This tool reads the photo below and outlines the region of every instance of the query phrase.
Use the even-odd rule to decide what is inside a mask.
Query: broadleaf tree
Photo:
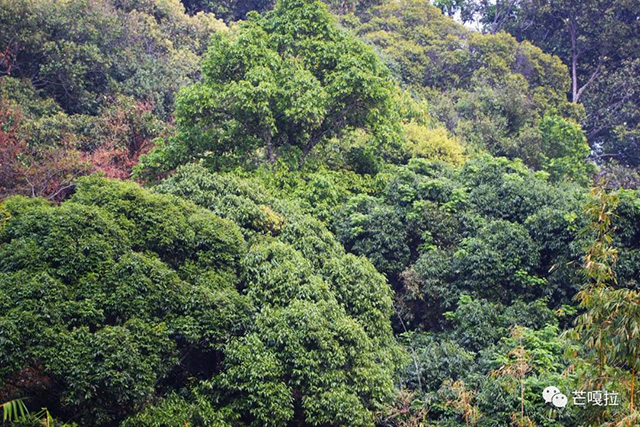
[[[338,28],[326,5],[313,0],[282,0],[274,10],[261,15],[250,14],[245,22],[229,34],[216,34],[203,62],[203,82],[188,87],[179,94],[176,105],[177,136],[164,148],[160,158],[171,168],[192,159],[203,159],[212,166],[272,164],[281,156],[299,165],[319,143],[343,134],[347,129],[362,128],[372,132],[378,142],[393,143],[398,134],[396,126],[389,120],[395,110],[391,98],[394,87],[387,69],[370,48],[344,31]]]

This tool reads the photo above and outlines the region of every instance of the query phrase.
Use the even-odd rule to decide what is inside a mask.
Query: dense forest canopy
[[[459,13],[463,20],[480,22],[484,30],[490,33],[507,31],[519,40],[526,40],[538,46],[546,52],[558,56],[568,68],[572,84],[569,93],[569,99],[584,106],[586,114],[582,117],[581,122],[599,160],[615,170],[617,165],[636,168],[640,161],[638,142],[640,119],[638,111],[640,89],[638,77],[640,42],[640,3],[636,0],[580,0],[572,1],[526,0],[511,0],[492,2],[471,0],[456,2],[444,1],[438,5],[450,15]],[[618,170],[618,178],[623,184],[637,181],[637,175],[631,170]]]
[[[640,367],[640,210],[638,146],[640,21],[635,0],[544,1],[306,0],[250,1],[186,0],[0,0],[0,408],[3,426],[141,426],[633,426],[640,425],[638,374]],[[542,392],[552,386],[565,395],[564,408]]]

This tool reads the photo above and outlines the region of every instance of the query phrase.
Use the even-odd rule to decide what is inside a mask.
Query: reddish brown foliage
[[[20,154],[26,151],[26,143],[19,135],[19,126],[21,117],[19,113],[8,108],[4,104],[0,104],[0,199],[5,197],[10,194],[24,182],[23,175],[23,168],[19,161]]]
[[[128,106],[117,103],[114,108],[109,109],[103,117],[104,123],[104,138],[97,149],[85,155],[95,169],[104,173],[110,178],[127,179],[131,177],[133,167],[138,163],[140,155],[149,152],[152,147],[152,134],[144,118],[149,117],[152,105],[139,102],[132,106]]]
[[[79,138],[75,135],[62,132],[60,140],[53,146],[30,146],[22,133],[21,124],[23,119],[20,109],[9,105],[6,101],[0,100],[0,199],[15,194],[43,197],[52,200],[64,200],[73,190],[73,181],[79,176],[95,172],[100,172],[111,178],[126,179],[130,178],[134,166],[139,162],[139,156],[151,150],[153,137],[158,133],[158,121],[151,114],[151,105],[143,103],[133,103],[123,100],[116,102],[101,115],[95,118],[93,124],[97,131],[94,136],[98,143],[89,151],[82,151],[77,148]]]
[[[7,75],[11,75],[11,72],[14,67],[17,57],[17,53],[19,49],[19,44],[15,41],[10,41],[4,50],[0,52],[0,70]]]
[[[6,103],[0,101],[0,199],[15,194],[19,194],[42,197],[54,200],[61,200],[73,189],[73,181],[76,177],[90,172],[91,166],[82,157],[78,151],[64,143],[58,147],[29,147],[20,133],[20,125],[22,118],[19,109],[13,108]]]

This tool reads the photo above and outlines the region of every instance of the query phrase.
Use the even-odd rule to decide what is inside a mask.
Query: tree
[[[388,71],[369,48],[337,27],[325,5],[313,0],[282,0],[274,10],[260,16],[254,14],[234,32],[215,37],[203,63],[204,82],[183,89],[176,103],[177,136],[166,149],[171,167],[201,157],[218,169],[239,164],[274,163],[278,157],[292,157],[301,163],[318,144],[343,134],[346,128],[364,128],[369,130],[381,140],[394,137],[394,126],[388,121],[394,107],[389,98],[393,88]]]
[[[178,88],[200,79],[199,59],[212,32],[225,30],[226,26],[210,14],[187,15],[178,0],[133,2],[104,0],[75,2],[34,0],[17,2],[0,0],[0,111],[3,133],[0,149],[0,198],[14,193],[62,200],[73,191],[73,178],[98,170],[110,177],[129,178],[139,156],[152,148],[153,139],[171,133],[174,96]]]
[[[79,176],[87,173],[92,168],[78,150],[66,143],[61,143],[62,147],[50,147],[34,145],[25,137],[25,119],[20,108],[12,105],[4,99],[0,98],[0,199],[16,194],[45,197],[51,200],[60,200],[69,194],[73,187],[73,180]]]
[[[526,376],[530,373],[533,363],[532,356],[522,343],[523,337],[526,331],[525,329],[516,325],[511,329],[511,338],[517,342],[516,347],[510,350],[506,355],[500,368],[493,372],[492,375],[509,377],[519,384],[519,389],[520,411],[513,414],[514,425],[518,427],[533,427],[533,423],[529,418],[525,416],[525,382]]]
[[[521,427],[530,427],[547,423],[552,420],[563,425],[575,425],[575,419],[569,411],[551,411],[543,404],[542,390],[550,384],[556,385],[563,391],[570,386],[566,376],[570,363],[565,360],[564,353],[571,348],[560,334],[557,326],[547,325],[536,330],[514,324],[507,336],[503,337],[498,345],[487,350],[490,369],[487,378],[480,387],[480,391],[476,400],[477,404],[484,413],[486,419],[502,420],[501,423]]]
[[[594,147],[594,157],[602,163],[615,164],[630,168],[629,173],[637,173],[637,169],[640,164],[640,108],[640,59],[630,59],[624,61],[616,67],[609,67],[603,68],[600,77],[593,82],[589,95],[583,99],[584,104],[587,111],[588,131],[587,137]],[[624,188],[637,188],[640,184],[632,182],[622,182]],[[613,175],[623,177],[623,172]],[[620,188],[614,184],[613,189]]]
[[[169,126],[158,119],[149,103],[136,102],[132,97],[119,96],[104,107],[99,117],[79,114],[70,115],[63,112],[52,98],[42,99],[29,81],[5,76],[0,83],[0,148],[0,198],[15,194],[43,197],[53,200],[62,200],[73,192],[75,178],[100,170],[108,177],[129,178],[140,155],[151,150],[153,136],[169,132]]]
[[[547,52],[560,56],[569,67],[572,81],[571,98],[574,103],[579,102],[587,89],[600,75],[604,68],[618,66],[617,62],[626,57],[637,47],[638,28],[637,24],[638,4],[633,2],[627,3],[614,0],[599,1],[587,0],[569,0],[552,3],[547,0],[529,0],[521,2],[518,13],[505,25],[505,29],[513,33],[517,38],[529,40],[541,47]]]
[[[193,82],[198,78],[197,61],[205,49],[210,33],[223,30],[227,27],[211,15],[202,13],[192,17],[187,15],[178,0],[140,2],[112,1],[108,0],[71,2],[57,0],[51,2],[2,0],[0,4],[0,51],[6,52],[0,62],[0,76],[10,76],[22,79],[29,79],[42,95],[53,97],[67,113],[96,115],[112,96],[119,94],[131,96],[140,101],[151,103],[157,116],[168,118],[172,112],[174,94],[180,86]]]
[[[193,13],[200,11],[213,12],[216,17],[222,18],[226,21],[234,21],[246,19],[247,14],[253,11],[263,13],[273,8],[276,3],[276,0],[245,0],[241,1],[237,0],[181,0],[189,12]],[[328,0],[325,1],[333,12],[341,15],[354,12],[361,13],[368,8],[385,0]]]
[[[502,29],[511,33],[519,40],[528,40],[543,49],[546,53],[557,55],[569,68],[571,79],[571,87],[568,94],[572,102],[583,104],[587,114],[581,120],[590,144],[594,148],[602,163],[613,159],[621,164],[634,167],[639,163],[635,133],[638,125],[637,107],[640,88],[634,71],[637,67],[635,54],[640,48],[640,3],[636,0],[627,1],[613,0],[524,0],[517,3],[515,10],[504,23]],[[490,20],[489,11],[480,11],[481,19]]]
[[[201,168],[185,168],[164,185],[163,191],[187,194],[221,215],[169,194],[157,194],[133,184],[93,176],[79,179],[73,197],[56,207],[39,198],[11,197],[0,206],[0,378],[0,401],[28,395],[27,406],[50,407],[53,415],[64,420],[72,417],[85,425],[112,425],[132,416],[127,425],[145,425],[153,414],[174,410],[176,419],[209,425],[240,424],[283,425],[294,421],[319,426],[335,420],[348,425],[373,426],[375,415],[393,396],[393,379],[404,358],[390,330],[391,292],[385,280],[367,260],[346,254],[325,228],[290,205],[269,199],[263,191],[238,178],[211,175]],[[181,401],[187,407],[176,411]]]
[[[542,152],[542,168],[551,174],[551,178],[555,180],[566,179],[573,180],[583,184],[587,184],[591,175],[595,172],[595,165],[588,160],[590,149],[583,131],[578,124],[557,116],[545,116],[539,125],[544,148]]]
[[[189,165],[178,169],[177,173],[159,187],[161,191],[183,196],[241,224],[249,241],[254,242],[243,262],[242,284],[245,292],[259,309],[252,318],[254,325],[245,336],[233,338],[228,350],[227,369],[212,385],[227,405],[246,419],[262,425],[280,425],[293,419],[319,426],[334,421],[348,425],[371,425],[374,413],[393,395],[392,374],[404,361],[390,329],[391,290],[369,261],[346,254],[330,232],[316,220],[300,214],[294,206],[269,196],[257,182],[243,180],[233,175],[210,174],[201,166]],[[281,226],[272,227],[275,218]],[[264,356],[256,361],[256,353]]]
[[[254,11],[262,13],[272,8],[276,2],[275,0],[186,0],[182,0],[182,2],[189,13],[194,14],[201,11],[208,12],[212,12],[216,17],[224,19],[226,23],[230,21],[244,20],[249,12]]]
[[[369,257],[379,271],[394,277],[406,267],[410,256],[410,249],[407,244],[408,238],[403,222],[393,208],[372,197],[364,195],[359,195],[352,198],[341,211],[335,223],[335,228],[337,232],[337,238],[344,244],[345,248],[358,255],[364,255]]]
[[[468,149],[482,148],[497,156],[520,158],[533,168],[541,169],[545,146],[539,128],[543,117],[553,114],[566,119],[579,120],[582,110],[566,100],[566,92],[570,87],[570,79],[560,59],[544,52],[529,41],[520,42],[507,33],[484,34],[470,30],[446,17],[427,0],[404,0],[384,3],[370,8],[360,16],[358,21],[343,19],[344,24],[352,28],[362,37],[377,47],[389,68],[411,91],[427,101],[429,116],[434,122],[431,127],[444,126]],[[409,140],[416,140],[415,129],[410,123],[408,128]]]
[[[592,385],[602,388],[623,389],[629,398],[612,414],[606,408],[588,415],[592,422],[601,422],[613,418],[611,425],[629,425],[640,417],[637,405],[637,378],[640,371],[640,293],[635,289],[619,288],[614,266],[618,256],[618,250],[613,246],[612,223],[615,208],[619,200],[617,194],[607,194],[603,189],[595,188],[593,192],[593,200],[586,210],[592,220],[585,232],[589,234],[592,240],[584,258],[584,270],[586,285],[576,296],[580,308],[585,312],[576,319],[576,326],[572,333],[584,346],[586,359],[592,365],[583,374],[589,375],[586,379],[587,386]]]

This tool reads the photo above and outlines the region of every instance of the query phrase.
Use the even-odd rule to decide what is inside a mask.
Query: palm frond
[[[2,418],[3,422],[10,421],[25,420],[27,417],[29,412],[23,399],[14,399],[1,404],[2,412],[3,413]]]

